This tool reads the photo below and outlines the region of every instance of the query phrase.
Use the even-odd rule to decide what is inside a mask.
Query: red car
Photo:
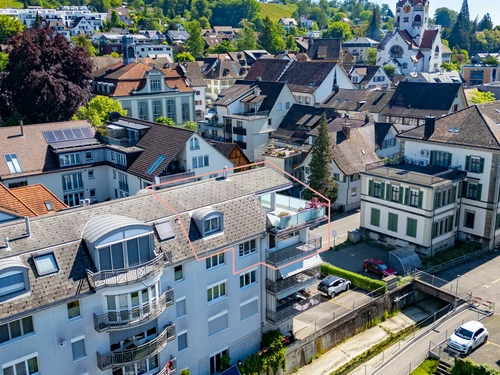
[[[369,272],[370,271],[383,277],[385,277],[396,274],[396,270],[393,269],[384,264],[381,260],[375,259],[370,259],[366,261],[365,261],[363,265],[363,268],[365,272]]]

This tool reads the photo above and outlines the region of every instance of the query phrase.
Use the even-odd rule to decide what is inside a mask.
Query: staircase
[[[435,372],[435,375],[449,375],[451,371],[451,365],[445,362],[441,361],[439,361],[438,366]]]

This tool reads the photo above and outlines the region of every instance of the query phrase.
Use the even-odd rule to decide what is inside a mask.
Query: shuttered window
[[[258,299],[256,299],[252,301],[241,305],[240,307],[241,321],[245,320],[252,316],[253,316],[258,313]]]
[[[398,228],[398,216],[397,214],[389,213],[388,216],[388,230],[395,232],[397,232]]]
[[[476,173],[484,173],[484,167],[485,159],[480,157],[474,156],[466,156],[466,161],[465,170],[469,172]]]
[[[451,164],[452,158],[452,154],[447,152],[439,151],[431,151],[430,156],[430,165],[433,166],[439,167],[443,167],[448,168]]]
[[[374,226],[380,226],[380,210],[375,208],[371,208],[371,217],[370,224]]]
[[[416,238],[417,228],[417,219],[407,218],[407,226],[406,235],[410,237]]]
[[[208,325],[208,332],[209,336],[215,335],[217,333],[223,330],[228,328],[228,317],[227,310],[225,313],[219,316],[209,320]]]

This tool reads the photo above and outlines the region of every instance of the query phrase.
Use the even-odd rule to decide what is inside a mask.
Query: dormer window
[[[152,91],[157,91],[161,90],[161,81],[158,79],[154,79],[150,80],[150,86]]]
[[[213,218],[208,218],[204,220],[204,231],[205,235],[220,231],[220,224],[219,217],[211,217]]]
[[[203,237],[209,236],[223,231],[223,213],[216,211],[209,207],[201,209],[194,212],[192,216],[197,226]]]
[[[199,145],[199,141],[196,137],[192,137],[190,141],[190,150],[197,150],[201,147]]]
[[[11,271],[5,273],[0,276],[0,297],[6,297],[26,290],[25,279],[23,271]]]

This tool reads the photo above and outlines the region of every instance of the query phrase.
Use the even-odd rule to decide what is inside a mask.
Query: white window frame
[[[22,167],[17,156],[17,154],[13,153],[11,154],[5,154],[4,157],[8,166],[10,173],[22,173],[23,171]]]
[[[67,154],[59,155],[59,160],[61,168],[62,167],[66,166],[79,165],[81,164],[81,158],[79,153],[69,153],[71,154]]]
[[[221,231],[221,223],[220,218],[217,214],[217,216],[210,216],[206,217],[203,221],[203,227],[205,236],[214,233]],[[210,228],[207,231],[205,228],[205,223],[209,223]],[[212,224],[214,219],[215,219],[216,225]]]
[[[257,249],[257,239],[252,239],[252,240],[239,244],[239,257],[244,257],[248,255],[256,253]],[[253,241],[255,246],[252,249],[252,243]],[[248,246],[248,247],[246,246],[247,244]]]
[[[87,358],[87,352],[85,344],[85,336],[81,336],[74,338],[71,340],[73,363],[78,362],[86,358]],[[80,357],[75,359],[74,357],[73,348],[73,344],[80,341],[83,341],[84,355]]]
[[[30,336],[35,334],[33,319],[32,315],[19,319],[14,320],[7,323],[1,324],[1,326],[7,326],[8,333],[9,337],[9,339],[1,343],[0,344],[1,345],[7,344],[11,342],[16,341],[23,338],[27,336]],[[12,333],[12,329],[11,325],[15,323],[16,322],[18,322],[20,331],[21,334],[19,336],[13,337]],[[25,332],[25,328],[23,322],[24,320],[29,318],[31,319],[31,323],[32,331],[30,332]]]
[[[253,285],[255,285],[258,283],[257,276],[258,278],[257,272],[257,268],[253,268],[249,270],[239,274],[240,289],[244,289]],[[254,278],[253,282],[252,280],[252,273],[254,277]],[[248,280],[247,282],[247,278],[248,276]],[[242,284],[243,281],[243,286]]]
[[[177,319],[179,319],[183,318],[187,316],[187,310],[186,297],[184,296],[177,299],[176,300],[176,313]],[[184,315],[178,316],[177,315],[177,303],[182,302],[180,301],[184,301],[184,305],[185,311]]]
[[[206,270],[209,270],[220,267],[226,264],[226,255],[224,252],[217,254],[206,258]]]
[[[90,180],[95,179],[95,176],[94,171],[95,170],[92,169],[88,170],[88,179]]]
[[[78,172],[76,173],[62,175],[62,184],[63,192],[71,192],[81,190],[85,189],[84,188],[82,173]]]
[[[184,330],[176,334],[178,342],[179,344],[179,337],[182,335],[186,335],[186,347],[182,349],[181,350],[178,345],[178,352],[180,353],[186,351],[188,348],[189,350],[189,345],[188,338],[187,334],[188,330]]]
[[[26,280],[25,273],[24,271],[10,271],[2,274],[0,279],[16,275],[21,274],[23,281],[12,285],[10,285],[7,287],[3,287],[1,290],[0,297],[5,298],[7,298],[12,295],[15,294],[25,291],[27,286]]]
[[[207,286],[207,302],[210,304],[214,303],[222,299],[227,298],[227,279],[218,282]],[[224,293],[225,294],[221,295],[221,286],[224,285]],[[217,291],[218,297],[214,298],[215,292],[216,289]],[[209,290],[211,290],[211,297],[209,297]]]
[[[157,91],[161,90],[161,80],[159,79],[151,79],[150,82],[150,87],[152,91]]]
[[[9,367],[13,367],[13,371],[14,375],[18,375],[17,374],[15,366],[16,365],[23,362],[25,363],[25,366],[26,374],[32,375],[36,375],[40,374],[40,370],[39,369],[40,367],[38,359],[38,352],[36,352],[29,355],[19,358],[15,360],[2,365],[2,370],[4,370]],[[35,358],[36,358],[38,370],[37,372],[29,373],[28,362],[29,360]]]
[[[199,140],[195,137],[194,137],[190,139],[190,150],[198,150],[200,149]]]

